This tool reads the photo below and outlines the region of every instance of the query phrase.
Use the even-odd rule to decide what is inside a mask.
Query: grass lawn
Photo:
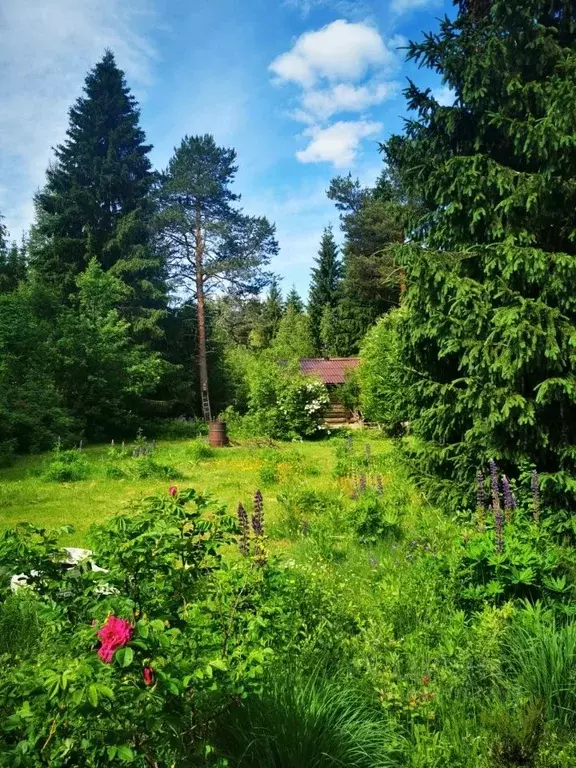
[[[72,524],[76,532],[63,538],[63,544],[80,546],[86,544],[90,527],[123,510],[138,497],[165,490],[172,484],[207,492],[234,510],[240,501],[249,507],[254,490],[261,488],[265,498],[267,520],[272,532],[281,512],[276,494],[296,487],[321,491],[341,490],[347,500],[353,491],[353,479],[334,478],[336,439],[322,441],[266,446],[260,441],[236,441],[232,447],[214,450],[213,457],[196,460],[197,441],[184,440],[158,443],[154,458],[158,462],[175,467],[182,476],[178,480],[138,479],[112,479],[107,476],[109,446],[86,447],[82,453],[91,466],[88,479],[72,482],[49,482],[42,476],[53,454],[20,457],[13,466],[0,470],[0,527],[8,527],[22,521],[49,528]],[[382,459],[381,472],[385,483],[403,475],[393,443],[366,432],[355,436],[356,451],[363,451],[368,442],[374,454]],[[262,468],[271,464],[278,466],[279,482],[265,483],[260,475]],[[276,546],[283,547],[285,543],[277,539]]]

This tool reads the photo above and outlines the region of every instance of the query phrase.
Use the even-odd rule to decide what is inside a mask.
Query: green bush
[[[399,494],[392,498],[388,494],[386,497],[379,495],[377,491],[369,489],[360,495],[353,512],[356,529],[360,542],[366,544],[388,539],[397,539],[401,537],[403,515],[406,502],[405,495]]]
[[[187,450],[187,454],[192,461],[198,462],[208,460],[214,458],[216,454],[215,450],[203,440],[199,439],[191,443]]]
[[[248,412],[258,433],[276,439],[295,439],[314,436],[319,433],[324,414],[329,404],[329,400],[326,388],[322,383],[303,376],[291,365],[283,366],[262,357],[257,365],[250,369],[248,376],[249,391]]]
[[[390,435],[396,435],[402,433],[402,424],[408,420],[408,414],[405,404],[405,395],[406,373],[401,356],[400,334],[403,320],[406,314],[404,309],[396,309],[383,316],[367,334],[360,351],[361,363],[356,374],[358,383],[360,408],[366,421],[382,425]]]
[[[149,455],[138,457],[134,459],[129,468],[130,475],[138,479],[176,480],[181,478],[182,474],[174,467],[168,464],[165,464],[156,460]]]
[[[280,477],[278,466],[274,463],[268,462],[263,464],[259,471],[259,480],[262,485],[273,485],[279,483]]]
[[[87,478],[91,472],[91,468],[89,463],[80,450],[75,449],[69,450],[62,450],[58,447],[54,453],[53,457],[44,471],[43,476],[46,481],[53,482],[72,482],[82,480]]]

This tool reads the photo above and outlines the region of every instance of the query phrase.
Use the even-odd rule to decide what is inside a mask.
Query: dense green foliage
[[[342,215],[342,263],[330,228],[323,233],[306,308],[294,287],[285,295],[267,266],[278,253],[274,224],[243,212],[232,186],[237,172],[235,149],[219,147],[211,135],[184,137],[162,175],[153,170],[136,103],[110,51],[87,76],[84,94],[71,109],[69,129],[36,199],[37,219],[23,246],[11,245],[0,218],[0,465],[22,452],[54,448],[49,457],[30,458],[19,476],[2,469],[0,504],[8,519],[77,521],[82,531],[23,523],[0,534],[0,766],[23,768],[121,765],[220,768],[363,766],[377,768],[568,768],[576,763],[576,616],[576,387],[575,124],[576,12],[565,0],[461,0],[458,12],[409,49],[409,59],[434,70],[455,95],[448,107],[411,82],[406,92],[411,116],[404,133],[381,146],[386,167],[373,187],[364,188],[351,174],[334,178],[327,193]],[[330,401],[326,386],[300,374],[299,357],[359,354],[362,364],[334,394],[378,430],[329,430],[323,422]],[[200,435],[217,412],[228,422],[231,447],[212,449]],[[61,542],[72,535],[88,536],[94,553],[77,556]],[[200,491],[169,484],[192,479],[201,490],[224,489],[230,509]],[[84,448],[85,441],[114,437],[109,446]],[[110,498],[131,505],[112,518]],[[153,439],[164,434],[179,441],[170,447]]]
[[[504,526],[499,540],[496,518],[483,502],[474,521],[451,520],[425,503],[408,480],[402,458],[391,442],[360,434],[297,448],[285,445],[215,452],[199,441],[188,447],[195,463],[216,478],[243,458],[277,470],[276,507],[258,493],[251,502],[250,483],[234,487],[244,503],[236,517],[201,493],[177,488],[144,499],[92,531],[93,554],[74,566],[57,542],[60,534],[24,525],[0,536],[0,651],[4,669],[0,689],[0,765],[33,767],[81,764],[98,768],[105,765],[244,766],[359,765],[367,767],[566,768],[576,759],[573,656],[576,637],[572,605],[576,581],[572,547],[557,545],[538,517],[537,496],[516,485],[516,505],[510,509],[506,493],[497,492]],[[112,615],[124,633],[108,658],[101,631]],[[12,594],[7,584],[14,573],[29,574],[29,587]],[[143,454],[123,458],[126,463],[147,458],[143,437],[131,448]],[[311,448],[321,448],[319,467],[312,473]],[[84,458],[93,473],[91,452]]]
[[[330,338],[324,342],[333,354],[348,356],[356,354],[366,332],[378,317],[398,304],[403,275],[398,268],[390,245],[403,242],[406,220],[411,209],[402,197],[398,184],[391,179],[388,173],[383,173],[374,188],[362,188],[358,180],[353,180],[351,176],[333,178],[327,196],[334,201],[341,214],[342,228],[345,238],[343,253],[343,277],[338,300],[331,314],[326,316],[325,326]]]
[[[244,387],[239,405],[240,412],[245,411],[246,415],[242,417],[232,408],[224,412],[225,420],[242,423],[244,434],[255,436],[266,436],[276,439],[296,439],[320,435],[324,415],[329,403],[326,387],[322,383],[306,377],[301,374],[294,363],[285,358],[278,361],[266,354],[255,355],[247,353],[240,353],[235,355],[232,362],[236,376],[242,379]]]
[[[477,467],[493,457],[510,473],[516,474],[524,461],[532,462],[542,474],[545,496],[560,516],[557,529],[572,528],[570,520],[576,505],[575,461],[576,397],[574,389],[576,314],[570,286],[576,278],[573,207],[575,166],[572,144],[574,113],[572,72],[576,63],[574,9],[567,3],[551,11],[549,2],[524,1],[512,3],[493,2],[486,17],[464,13],[441,24],[440,32],[410,46],[409,57],[438,71],[455,93],[455,106],[440,106],[431,95],[412,84],[406,93],[413,116],[405,136],[389,145],[404,185],[427,211],[414,233],[425,247],[414,244],[396,250],[407,271],[408,289],[401,358],[407,369],[406,406],[414,433],[420,438],[419,467],[439,492],[435,477],[445,478],[443,491],[453,504],[469,490]]]
[[[407,410],[404,391],[406,372],[401,360],[401,340],[399,331],[405,313],[404,309],[397,309],[383,316],[368,332],[360,350],[361,364],[357,373],[360,393],[359,403],[363,416],[367,421],[382,424],[391,434],[396,434],[406,417]]]
[[[145,144],[145,135],[139,124],[139,111],[112,54],[109,50],[86,78],[84,93],[71,109],[66,141],[55,149],[56,161],[48,168],[46,185],[36,198],[38,218],[31,240],[31,264],[39,279],[53,287],[65,301],[76,288],[76,279],[94,257],[104,270],[111,269],[129,288],[122,304],[124,318],[137,323],[141,332],[148,336],[153,333],[159,310],[165,306],[165,288],[162,263],[150,249],[150,194],[153,176],[149,155],[151,147]]]

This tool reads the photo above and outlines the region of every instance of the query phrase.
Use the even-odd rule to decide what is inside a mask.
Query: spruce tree
[[[70,110],[66,140],[55,149],[55,162],[48,168],[46,186],[36,195],[37,221],[31,240],[32,266],[41,280],[62,290],[64,298],[77,290],[76,278],[94,257],[104,270],[111,269],[131,290],[124,303],[124,314],[139,317],[142,323],[155,319],[154,310],[163,306],[165,289],[161,262],[153,255],[150,245],[151,190],[154,178],[149,157],[151,146],[145,143],[145,135],[139,124],[139,109],[111,52],[107,51],[101,61],[88,73],[83,93]]]
[[[284,310],[284,304],[278,279],[275,276],[271,281],[266,299],[263,305],[261,322],[258,328],[254,329],[256,333],[260,330],[261,338],[261,343],[256,346],[268,347],[277,333]]]
[[[422,446],[420,457],[424,477],[442,478],[439,487],[459,500],[472,489],[475,472],[492,458],[511,476],[532,464],[540,471],[548,505],[559,512],[558,526],[571,527],[570,516],[576,509],[576,304],[573,287],[576,283],[576,19],[574,3],[555,0],[495,0],[490,3],[468,1],[454,20],[444,19],[439,32],[409,46],[409,58],[434,69],[455,93],[455,106],[440,106],[429,92],[411,84],[406,93],[412,115],[406,134],[391,145],[403,182],[428,211],[417,232],[424,247],[415,244],[398,249],[408,274],[407,315],[401,330],[402,356],[407,372],[415,372],[405,394],[412,411],[412,427]]]
[[[295,314],[302,314],[304,311],[304,304],[302,300],[295,287],[293,285],[286,298],[285,313],[290,311]]]
[[[341,276],[341,264],[339,259],[338,250],[331,227],[324,230],[318,255],[315,259],[315,266],[312,270],[312,277],[308,302],[308,312],[310,319],[310,326],[314,345],[317,353],[321,352],[323,347],[322,340],[322,321],[326,308],[333,308],[336,304],[338,299]]]
[[[8,233],[0,214],[0,293],[7,293],[14,290],[17,286],[26,276],[26,252],[23,243],[21,248],[14,242],[8,247]]]

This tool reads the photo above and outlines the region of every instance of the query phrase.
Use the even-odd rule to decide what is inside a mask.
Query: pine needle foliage
[[[407,314],[403,329],[403,361],[411,375],[410,400],[413,431],[421,439],[420,472],[454,500],[473,488],[474,472],[490,458],[495,458],[509,475],[528,461],[540,469],[547,503],[562,514],[565,526],[576,507],[576,300],[573,289],[576,279],[576,13],[575,4],[534,0],[494,0],[482,24],[472,13],[461,12],[455,20],[444,19],[438,34],[427,35],[421,43],[410,43],[409,58],[438,72],[455,94],[454,106],[441,106],[430,93],[411,83],[406,92],[411,115],[405,136],[388,144],[407,192],[420,200],[427,213],[418,220],[412,244],[397,248],[398,258],[408,272]]]

